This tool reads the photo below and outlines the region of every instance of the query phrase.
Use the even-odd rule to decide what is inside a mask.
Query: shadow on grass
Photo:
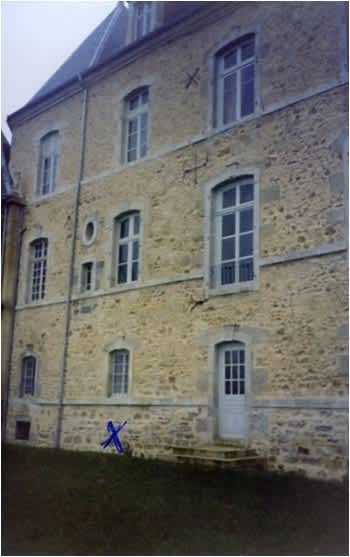
[[[339,484],[318,482],[291,475],[256,474],[221,470],[208,470],[195,466],[171,464],[163,462],[136,459],[123,455],[43,449],[8,445],[3,450],[3,555],[348,555],[348,483]]]

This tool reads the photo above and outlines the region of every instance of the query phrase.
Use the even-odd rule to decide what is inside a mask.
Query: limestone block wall
[[[341,57],[343,46],[342,3],[296,3],[220,3],[218,16],[184,28],[182,35],[94,83],[89,83],[84,174],[81,187],[64,392],[62,443],[63,448],[101,450],[107,420],[128,421],[123,437],[136,455],[171,457],[170,445],[215,441],[217,436],[215,397],[216,371],[212,358],[222,333],[242,334],[249,342],[251,368],[249,372],[249,443],[271,455],[271,466],[305,470],[311,476],[340,477],[345,471],[345,422],[348,387],[347,358],[346,160],[345,151],[347,94]],[[56,431],[75,192],[78,181],[82,98],[80,93],[20,124],[14,131],[13,167],[20,175],[20,186],[27,198],[11,376],[11,404],[8,428],[9,440],[14,440],[16,419],[25,418],[31,421],[31,444],[53,446]],[[208,210],[209,186],[241,174],[255,174],[257,198],[257,279],[253,289],[232,294],[212,296],[205,283],[211,230]],[[226,43],[252,31],[257,34],[257,102],[256,115],[221,132],[212,129],[212,65],[214,53]],[[122,164],[121,152],[123,100],[127,93],[141,85],[150,86],[150,156],[128,167]],[[113,224],[115,217],[132,209],[141,213],[140,281],[122,288],[113,282]],[[60,129],[61,147],[56,191],[43,199],[34,197],[40,137],[52,129]],[[49,238],[47,296],[40,304],[28,304],[30,243],[37,237]],[[129,396],[122,402],[108,396],[109,352],[125,343],[131,354]],[[21,362],[26,352],[38,355],[37,389],[34,397],[19,398]],[[80,291],[81,264],[89,259],[96,263],[96,291],[82,295]],[[89,218],[96,224],[96,238],[89,246],[83,241],[84,229]],[[198,68],[198,82],[186,87],[187,79]]]
[[[17,304],[21,306],[30,303],[31,297],[30,289],[31,277],[30,257],[31,253],[31,243],[35,240],[42,237],[48,240],[47,272],[46,283],[46,300],[57,301],[65,298],[68,285],[69,251],[72,236],[73,204],[74,195],[72,190],[50,200],[42,199],[35,204],[27,206],[25,214],[25,229],[23,233]]]
[[[348,413],[346,409],[316,408],[306,407],[302,408],[287,408],[255,409],[252,418],[254,424],[252,434],[252,445],[261,451],[265,449],[270,456],[269,465],[272,469],[288,472],[292,471],[306,474],[311,477],[322,479],[341,479],[347,474],[349,445],[348,434]]]
[[[78,164],[80,148],[81,114],[82,95],[78,94],[51,108],[13,129],[11,152],[11,170],[19,190],[29,202],[37,200],[36,192],[38,177],[38,169],[40,149],[40,140],[44,135],[53,130],[58,130],[60,135],[59,146],[59,160],[57,165],[56,184],[55,194],[50,194],[49,197],[71,189],[77,182],[79,169]]]
[[[32,352],[38,358],[37,365],[37,371],[35,399],[41,399],[49,401],[57,401],[59,389],[59,372],[62,355],[64,324],[64,304],[56,304],[32,309],[25,309],[17,313],[15,324],[14,338],[15,338],[12,362],[10,390],[10,399],[19,398],[22,357]]]
[[[98,279],[99,290],[109,289],[112,285],[113,218],[124,211],[136,208],[140,210],[143,223],[141,269],[142,280],[157,279],[200,270],[204,264],[205,185],[216,177],[219,184],[224,170],[236,172],[256,171],[260,174],[257,185],[260,198],[259,220],[260,226],[260,256],[286,255],[291,251],[314,248],[320,245],[334,243],[345,239],[345,188],[344,163],[336,141],[342,136],[347,97],[345,87],[318,96],[256,121],[232,129],[207,141],[111,174],[83,185],[82,191],[75,272],[77,294],[81,261],[90,256],[101,262]],[[82,239],[85,223],[89,217],[95,218],[97,225],[96,241],[89,247],[84,246]],[[183,171],[196,165],[204,164],[196,173]]]

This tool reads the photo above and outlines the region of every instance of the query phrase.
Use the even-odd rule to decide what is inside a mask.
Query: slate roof
[[[27,104],[26,106],[31,106],[56,90],[60,89],[77,78],[78,74],[82,74],[89,70],[92,70],[112,59],[131,46],[126,44],[126,38],[128,19],[128,9],[123,2],[119,1],[113,10],[97,27],[60,67]],[[163,25],[151,33],[150,36],[184,18],[210,2],[171,2],[165,2],[164,19]],[[142,41],[147,40],[147,36],[139,40]]]

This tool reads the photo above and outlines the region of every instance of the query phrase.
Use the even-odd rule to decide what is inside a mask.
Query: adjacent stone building
[[[67,449],[102,450],[107,421],[128,422],[121,436],[134,455],[174,459],[174,446],[237,446],[237,442],[268,457],[271,468],[306,472],[310,477],[341,478],[347,470],[348,347],[347,274],[348,149],[347,120],[348,92],[347,21],[346,2],[135,2],[118,5],[25,107],[8,117],[13,134],[12,165],[26,203],[19,270],[11,364],[5,371],[10,385],[6,440]]]

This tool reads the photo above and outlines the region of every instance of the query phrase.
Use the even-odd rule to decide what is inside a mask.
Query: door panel
[[[219,356],[218,391],[218,398],[219,406],[218,411],[219,435],[224,438],[240,439],[245,437],[246,429],[246,391],[247,387],[246,374],[246,354],[244,345],[240,343],[234,343],[220,348]]]

